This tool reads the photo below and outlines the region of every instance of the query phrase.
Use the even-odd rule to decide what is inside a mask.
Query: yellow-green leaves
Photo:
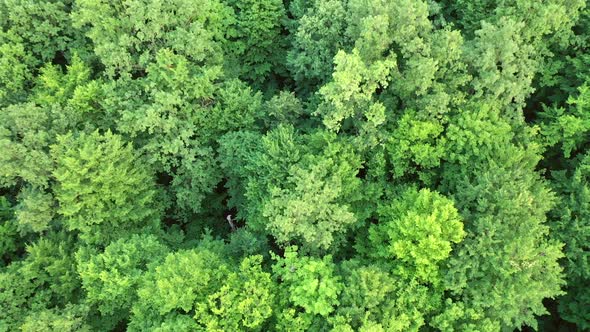
[[[338,296],[342,289],[342,284],[340,279],[334,272],[335,267],[331,256],[325,256],[321,259],[303,256],[298,256],[297,247],[288,247],[283,258],[274,257],[277,261],[273,267],[273,271],[285,285],[284,290],[289,302],[293,305],[304,309],[304,314],[326,316],[335,310],[335,306],[339,304]]]
[[[168,252],[168,248],[159,242],[154,235],[140,234],[114,241],[101,252],[91,247],[83,247],[76,254],[78,272],[82,281],[82,287],[86,292],[87,303],[97,306],[102,315],[109,317],[116,323],[117,319],[127,319],[131,306],[137,301],[136,291],[149,267],[159,263]]]
[[[438,285],[440,281],[439,269],[441,265],[450,255],[453,245],[461,242],[465,235],[461,218],[452,201],[437,193],[425,189],[418,191],[409,188],[401,197],[390,204],[385,203],[379,210],[380,225],[372,226],[369,230],[369,237],[372,249],[371,255],[388,261],[393,267],[398,276],[408,279],[416,278],[421,281]]]
[[[388,84],[388,78],[391,70],[396,64],[396,60],[392,58],[370,64],[366,64],[356,49],[350,54],[340,51],[334,59],[336,66],[332,81],[321,88],[319,92],[325,101],[315,112],[323,117],[323,121],[327,129],[338,132],[341,128],[344,120],[351,118],[355,127],[359,127],[370,133],[372,129],[377,127],[385,122],[385,108],[380,102],[372,100],[377,88],[386,88]]]
[[[132,146],[123,142],[120,136],[108,132],[103,135],[97,132],[90,134],[82,134],[75,136],[71,134],[58,137],[58,143],[52,146],[51,153],[56,166],[53,172],[56,182],[54,189],[55,197],[59,205],[57,212],[64,217],[64,223],[69,230],[79,230],[84,240],[93,243],[116,239],[130,230],[154,230],[158,227],[161,208],[157,205],[157,193],[150,169],[140,163]]]
[[[263,271],[261,267],[262,261],[261,255],[247,257],[241,261],[238,270],[229,274],[220,288],[214,293],[208,296],[206,301],[197,304],[195,318],[207,331],[218,331],[239,330],[260,331],[273,312],[273,306],[275,299],[275,287],[269,273]]]
[[[436,121],[428,120],[419,120],[415,112],[408,111],[398,121],[397,125],[392,134],[387,141],[386,149],[392,166],[392,173],[396,178],[417,173],[420,179],[426,182],[429,180],[426,172],[431,169],[436,168],[441,165],[441,160],[445,155],[445,138],[442,134],[444,127]]]
[[[130,327],[130,331],[141,331],[147,329],[177,330],[182,329],[217,331],[239,330],[260,331],[271,315],[274,301],[274,289],[269,274],[261,269],[261,256],[246,257],[237,267],[230,259],[219,256],[223,253],[202,246],[192,250],[176,252],[167,256],[162,264],[152,270],[139,290],[139,301],[134,306]]]

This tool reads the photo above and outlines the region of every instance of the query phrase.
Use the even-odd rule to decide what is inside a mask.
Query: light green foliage
[[[28,315],[20,328],[24,332],[44,332],[48,331],[53,332],[87,332],[92,331],[91,326],[85,322],[86,321],[89,308],[84,305],[72,305],[68,304],[63,308],[59,308],[45,309]]]
[[[188,251],[180,251],[169,255],[165,258],[164,262],[151,271],[138,291],[139,299],[134,306],[129,328],[133,331],[157,328],[159,326],[163,329],[163,323],[176,324],[175,320],[182,319],[187,319],[191,326],[197,327],[196,323],[190,316],[191,310],[193,310],[196,303],[206,302],[208,295],[214,293],[229,272],[230,268],[218,255],[208,250],[195,249]],[[188,316],[185,318],[177,318],[178,315]]]
[[[279,244],[286,245],[294,241],[301,244],[303,250],[313,251],[326,250],[331,246],[335,247],[347,230],[353,227],[357,220],[354,214],[352,205],[361,198],[358,194],[360,181],[356,176],[360,167],[360,160],[348,144],[338,141],[334,134],[319,132],[308,135],[298,135],[290,126],[280,126],[262,138],[260,146],[249,155],[246,160],[245,173],[234,173],[238,179],[231,180],[230,185],[241,183],[239,177],[247,177],[246,191],[244,195],[247,203],[247,211],[243,215],[251,222],[247,225],[258,232],[267,232],[274,237]],[[222,158],[229,161],[246,153],[230,145],[244,142],[232,139],[226,141],[229,145],[223,149],[231,155]],[[236,196],[235,202],[240,203],[243,198]],[[241,192],[231,190],[239,196]],[[247,137],[253,141],[256,137]],[[230,154],[237,153],[237,157]]]
[[[334,57],[335,66],[331,81],[319,89],[323,102],[315,113],[321,116],[326,127],[331,130],[343,131],[357,137],[355,144],[368,148],[373,148],[389,136],[386,130],[393,120],[397,109],[414,109],[417,118],[444,121],[444,117],[453,107],[464,103],[466,98],[464,90],[469,79],[468,68],[463,50],[464,43],[460,32],[449,29],[435,29],[429,19],[428,5],[423,1],[410,0],[401,2],[355,1],[348,2],[350,13],[345,35],[355,41],[354,48],[348,53],[341,50]],[[393,35],[389,31],[398,32]]]
[[[467,80],[465,64],[461,62],[463,40],[459,32],[446,29],[434,30],[429,18],[427,2],[416,0],[389,2],[352,0],[348,1],[318,1],[301,17],[288,58],[288,62],[296,80],[304,87],[328,83],[332,92],[326,96],[333,95],[338,84],[345,89],[349,85],[348,97],[351,109],[355,108],[353,98],[365,98],[376,92],[376,88],[383,89],[389,88],[384,94],[407,107],[419,109],[425,114],[438,117],[448,111],[448,107],[463,101],[463,92],[457,91]],[[337,122],[352,115],[350,111],[336,110],[333,121]],[[332,68],[332,57],[335,64],[332,84],[328,82]],[[346,59],[338,53],[353,54]],[[361,114],[367,111],[361,108],[357,112]],[[327,122],[328,127],[334,126],[334,122]],[[366,117],[373,117],[375,110]],[[360,85],[359,79],[366,81]],[[353,55],[358,51],[359,58]]]
[[[65,73],[60,67],[48,64],[40,69],[33,92],[33,99],[35,103],[49,110],[52,126],[57,133],[65,133],[70,129],[84,129],[89,130],[107,125],[106,120],[106,115],[103,109],[99,107],[100,101],[103,97],[103,92],[99,81],[91,79],[92,73],[91,68],[75,53],[66,67]]]
[[[447,126],[445,159],[461,165],[467,165],[478,160],[491,160],[500,149],[507,145],[511,145],[511,141],[515,140],[515,134],[509,122],[503,119],[496,108],[483,105],[481,106],[477,105],[472,107],[481,109],[472,110],[469,106]],[[540,147],[536,144],[532,144],[531,148],[532,152],[538,152]],[[530,163],[534,163],[538,161],[538,155],[535,159]],[[531,143],[526,141],[526,137],[523,137],[523,143]]]
[[[524,23],[516,22],[509,19],[502,19],[495,25],[483,22],[481,30],[476,31],[476,37],[470,46],[466,55],[472,71],[476,73],[471,83],[477,97],[490,104],[497,103],[501,108],[514,103],[520,107],[533,90],[531,86],[535,71],[530,69],[537,65],[534,59],[535,49],[523,36]]]
[[[32,78],[32,74],[28,65],[33,61],[33,57],[26,51],[22,43],[9,39],[15,39],[14,36],[0,34],[0,107],[21,100],[25,94]]]
[[[273,257],[277,261],[273,266],[273,272],[281,281],[285,286],[281,288],[284,292],[282,301],[288,300],[287,308],[291,306],[299,307],[304,309],[303,316],[308,315],[313,316],[315,315],[326,316],[335,310],[335,306],[339,304],[338,296],[342,290],[343,285],[340,279],[335,273],[335,268],[331,255],[325,256],[321,259],[312,257],[300,256],[297,251],[297,247],[288,247],[285,252],[284,257]]]
[[[4,186],[12,186],[24,182],[34,187],[44,189],[48,187],[53,167],[52,160],[48,153],[50,144],[55,143],[57,135],[64,134],[73,129],[95,128],[103,122],[103,112],[94,108],[101,92],[96,81],[90,81],[90,70],[86,64],[81,61],[79,57],[74,56],[71,64],[67,66],[65,74],[57,67],[48,64],[40,70],[40,74],[36,79],[36,85],[32,92],[33,96],[29,102],[10,105],[0,111],[0,148],[3,152],[0,156],[0,184]],[[87,124],[88,119],[96,120],[97,123]]]
[[[417,0],[381,3],[373,0],[367,4],[363,1],[352,1],[350,5],[353,13],[348,31],[356,40],[355,46],[359,49],[365,60],[371,62],[385,58],[395,58],[397,63],[396,68],[392,71],[389,88],[385,93],[388,97],[396,98],[402,107],[420,110],[422,115],[437,118],[448,112],[450,107],[462,103],[464,96],[460,89],[467,82],[466,67],[462,60],[463,39],[458,31],[447,29],[435,30],[428,18],[429,14],[427,2]],[[387,31],[397,31],[392,35]]]
[[[463,225],[458,212],[454,206],[452,201],[437,193],[424,189],[418,191],[414,189],[409,189],[390,204],[385,204],[379,208],[380,223],[369,228],[370,255],[376,258],[391,260],[396,274],[405,279],[415,278],[420,281],[437,285],[440,280],[440,265],[450,256],[452,245],[461,242],[464,236]]]
[[[97,306],[102,315],[120,317],[125,317],[133,304],[137,301],[136,290],[141,281],[144,274],[152,265],[158,264],[169,251],[167,247],[159,242],[155,236],[142,234],[120,239],[110,244],[101,252],[93,248],[81,248],[76,255],[78,272],[82,281],[82,286],[86,292],[86,299],[88,304]]]
[[[336,313],[345,320],[351,329],[350,331],[418,331],[425,323],[425,316],[437,306],[440,301],[440,295],[433,292],[416,280],[409,280],[393,276],[382,265],[374,264],[364,266],[358,261],[349,261],[342,264],[342,268],[346,278],[344,282],[345,286],[341,296],[341,303]]]
[[[139,290],[139,300],[133,308],[133,314],[129,328],[131,331],[148,329],[169,330],[206,330],[215,331],[238,330],[260,330],[272,312],[273,288],[269,274],[260,270],[261,256],[252,256],[244,259],[239,267],[235,267],[212,250],[219,245],[214,244],[212,248],[202,247],[188,251],[181,251],[168,255],[163,263],[152,270]]]
[[[418,174],[423,181],[427,180],[425,172],[430,169],[440,167],[441,160],[445,154],[445,139],[442,135],[444,128],[440,123],[430,120],[417,120],[415,112],[408,111],[399,120],[395,129],[387,141],[386,149],[393,169],[393,176],[398,177],[414,174],[417,170],[421,170]]]
[[[221,287],[214,293],[209,295],[206,302],[197,304],[195,318],[208,331],[227,331],[232,330],[260,331],[272,313],[274,300],[274,286],[269,273],[263,271],[261,267],[262,255],[246,257],[241,263],[238,270],[229,274]]]
[[[378,138],[376,128],[384,123],[386,119],[384,106],[381,102],[373,100],[373,95],[378,88],[386,88],[388,83],[387,79],[391,70],[396,64],[395,59],[388,59],[368,65],[364,63],[356,48],[350,55],[340,51],[334,59],[336,66],[332,81],[318,90],[324,101],[315,113],[322,116],[325,127],[333,131],[339,131],[343,126],[342,122],[347,119],[352,119],[352,127],[368,141],[363,144],[371,146],[376,145]]]
[[[462,95],[458,89],[466,82],[465,65],[460,62],[463,40],[459,33],[448,29],[434,30],[430,21],[427,2],[417,0],[405,0],[405,1],[382,3],[373,0],[368,6],[362,1],[353,1],[351,6],[361,20],[352,20],[350,29],[356,37],[356,45],[367,60],[378,59],[388,52],[396,55],[397,69],[392,73],[389,93],[400,100],[402,106],[420,110],[426,116],[439,117],[448,111],[448,107],[462,101]],[[397,31],[389,35],[387,31]]]
[[[53,172],[56,182],[54,189],[55,198],[59,204],[57,211],[64,218],[63,222],[68,230],[79,230],[84,241],[93,242],[115,239],[128,232],[157,229],[160,215],[160,208],[156,202],[157,193],[150,169],[140,163],[132,146],[123,142],[120,136],[108,132],[103,135],[96,132],[91,134],[69,135],[59,136],[57,144],[52,146],[51,154],[56,166]]]
[[[105,66],[109,75],[118,74],[124,76],[142,73],[150,63],[155,61],[157,53],[162,49],[168,49],[196,64],[207,63],[220,63],[222,59],[222,44],[225,40],[224,31],[233,19],[231,9],[216,0],[207,1],[185,0],[162,1],[158,0],[136,0],[121,2],[115,2],[104,0],[77,0],[75,12],[71,15],[74,27],[84,27],[88,29],[87,36],[94,42],[94,52]]]

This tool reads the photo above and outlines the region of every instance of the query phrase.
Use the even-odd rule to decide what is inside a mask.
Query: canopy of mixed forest
[[[290,331],[376,332],[383,331],[590,331],[590,9],[584,0],[0,0],[0,331]]]

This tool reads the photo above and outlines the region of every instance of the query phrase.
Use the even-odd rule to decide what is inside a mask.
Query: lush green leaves
[[[157,192],[150,169],[140,163],[132,146],[123,142],[120,137],[109,132],[103,135],[95,132],[91,134],[81,134],[75,137],[71,134],[58,137],[58,143],[52,146],[51,153],[56,165],[53,175],[56,181],[54,188],[55,197],[59,205],[57,212],[64,218],[63,222],[68,230],[80,230],[82,239],[92,243],[108,241],[119,237],[129,231],[143,230],[148,231],[157,229],[161,208],[157,203]]]
[[[588,241],[590,234],[590,115],[590,10],[586,0],[401,0],[391,1],[369,0],[1,0],[0,9],[0,331],[511,331],[516,329],[583,330],[590,328]]]
[[[398,275],[404,278],[415,278],[424,282],[439,283],[439,264],[450,256],[452,245],[461,242],[464,236],[463,226],[458,212],[451,201],[436,193],[425,189],[418,191],[409,188],[399,199],[387,205],[382,206],[379,211],[380,224],[373,226],[369,229],[370,255],[379,258],[388,260],[395,259],[395,268]]]

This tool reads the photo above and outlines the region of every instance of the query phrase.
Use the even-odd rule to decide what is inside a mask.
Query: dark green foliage
[[[457,303],[447,302],[447,308],[437,323],[440,328],[470,329],[480,325],[484,331],[517,326],[524,324],[535,326],[534,314],[545,314],[546,310],[541,303],[542,298],[558,296],[563,283],[561,270],[556,260],[562,256],[560,243],[547,239],[548,227],[544,225],[545,215],[553,205],[554,196],[533,169],[540,159],[539,146],[532,140],[534,132],[525,127],[523,132],[514,134],[509,123],[498,116],[498,112],[488,108],[474,111],[465,111],[449,129],[448,139],[450,162],[445,171],[446,190],[451,191],[465,219],[467,236],[458,249],[458,256],[451,257],[446,279],[447,285],[456,295]]]
[[[549,215],[551,229],[557,238],[565,244],[564,249],[565,259],[562,260],[567,276],[567,292],[559,302],[559,311],[566,320],[576,323],[581,329],[590,328],[590,315],[586,309],[590,304],[590,294],[587,287],[590,277],[588,240],[590,240],[590,156],[586,150],[590,141],[588,134],[590,130],[590,99],[590,91],[585,83],[578,89],[578,93],[568,99],[568,107],[555,107],[547,108],[540,114],[543,138],[549,148],[550,156],[556,161],[552,164],[551,179],[551,184],[560,199]]]
[[[550,225],[557,238],[565,244],[564,251],[565,256],[564,263],[567,274],[567,293],[560,301],[559,309],[564,318],[575,323],[582,329],[590,328],[590,316],[586,309],[590,304],[590,293],[587,286],[590,279],[590,253],[587,247],[590,236],[590,155],[586,154],[580,158],[572,175],[565,171],[556,171],[552,173],[554,179],[553,183],[556,191],[562,198],[550,215],[551,219]]]
[[[0,14],[4,19],[0,23],[0,27],[5,33],[17,35],[29,53],[34,56],[35,64],[50,62],[55,57],[57,52],[67,52],[74,47],[82,51],[84,46],[83,41],[79,36],[80,32],[72,28],[70,14],[72,0],[49,0],[35,1],[5,0],[0,8]]]
[[[43,0],[0,0],[0,332],[7,331],[439,331],[590,330],[590,53],[590,3],[585,0]]]
[[[229,73],[235,72],[239,77],[250,81],[259,87],[272,73],[284,75],[284,71],[279,68],[284,66],[285,56],[285,38],[281,35],[285,16],[285,9],[282,1],[278,0],[228,0],[226,1],[235,11],[235,21],[226,46],[229,60],[234,62],[229,65]]]
[[[6,265],[7,262],[9,262],[11,257],[21,244],[18,235],[18,230],[16,221],[14,217],[13,209],[5,196],[1,196],[0,199],[0,258],[1,258],[0,262],[2,267]]]
[[[27,317],[34,312],[65,306],[69,303],[75,303],[79,300],[80,282],[79,277],[76,271],[72,252],[74,242],[72,237],[61,233],[57,233],[45,239],[41,239],[36,243],[27,247],[25,258],[21,261],[15,261],[4,269],[0,275],[0,304],[3,309],[0,313],[1,329],[8,331],[17,330],[22,324],[26,324]]]
[[[247,129],[253,126],[261,104],[261,95],[252,91],[248,86],[238,80],[230,80],[220,84],[215,83],[221,76],[221,68],[216,66],[208,67],[195,66],[185,57],[168,50],[161,50],[156,55],[155,62],[148,65],[146,78],[136,80],[122,79],[110,83],[106,88],[107,99],[103,103],[104,107],[119,119],[116,125],[118,130],[132,139],[147,161],[159,173],[168,174],[172,179],[168,189],[171,198],[176,204],[177,214],[184,219],[192,213],[201,212],[201,203],[222,178],[215,164],[215,157],[212,144],[217,137],[230,130]]]

